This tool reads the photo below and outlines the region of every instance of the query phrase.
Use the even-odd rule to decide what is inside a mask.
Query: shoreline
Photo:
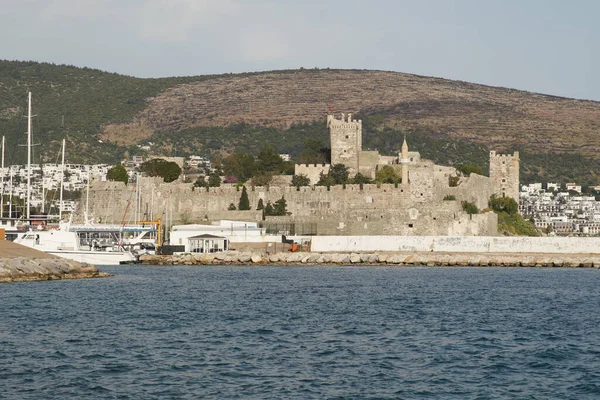
[[[531,253],[508,254],[504,253],[454,253],[410,252],[322,253],[313,252],[279,253],[244,252],[231,251],[216,253],[188,253],[176,255],[147,255],[140,257],[140,264],[149,265],[276,265],[305,265],[342,266],[346,265],[363,266],[426,266],[435,267],[439,266],[484,267],[544,267],[593,268],[600,269],[600,254],[553,254]]]
[[[111,276],[109,274],[101,271],[93,265],[78,262],[58,257],[5,240],[0,240],[0,283],[42,281],[72,279],[99,278]]]

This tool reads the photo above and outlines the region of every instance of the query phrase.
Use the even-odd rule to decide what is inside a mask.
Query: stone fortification
[[[519,175],[520,165],[519,152],[514,152],[512,155],[508,154],[498,154],[494,151],[490,151],[490,179],[495,189],[495,195],[502,197],[507,196],[519,201]]]
[[[167,214],[172,223],[187,223],[231,219],[260,221],[263,213],[256,209],[260,198],[265,204],[285,198],[290,215],[285,217],[268,217],[266,222],[317,224],[317,233],[332,235],[371,235],[375,234],[408,235],[496,235],[496,214],[489,213],[470,216],[463,212],[460,201],[464,199],[483,205],[487,203],[490,191],[486,178],[475,175],[465,179],[457,188],[449,187],[445,175],[449,172],[443,168],[438,171],[424,168],[422,175],[429,178],[409,184],[360,185],[300,187],[281,186],[248,188],[248,195],[252,211],[227,211],[230,204],[238,205],[242,190],[230,185],[207,189],[202,188],[193,189],[191,184],[175,183],[166,184],[155,178],[141,178],[139,185],[139,217],[145,220],[162,215],[165,222]],[[91,188],[90,201],[90,213],[96,222],[120,223],[123,219],[132,223],[135,210],[136,189],[134,184],[127,186],[116,182],[94,182]],[[457,200],[441,201],[446,194],[454,194]]]
[[[296,164],[295,167],[295,172],[294,170],[295,175],[303,175],[307,176],[310,180],[312,184],[316,184],[319,181],[321,174],[325,175],[329,173],[330,168],[330,164]]]
[[[332,165],[339,164],[343,164],[347,166],[352,177],[359,171],[359,154],[362,148],[362,121],[353,120],[351,114],[345,115],[343,113],[341,119],[337,119],[332,115],[328,115],[327,120],[327,125],[330,131],[331,155],[331,161]]]

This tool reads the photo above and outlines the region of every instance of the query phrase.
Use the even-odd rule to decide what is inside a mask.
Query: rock
[[[246,263],[251,261],[252,259],[252,254],[250,253],[241,253],[237,258],[239,262]]]
[[[276,263],[280,261],[278,254],[270,254],[268,260],[269,258],[269,262]]]
[[[302,258],[302,254],[298,253],[291,253],[287,258],[287,262],[290,263],[295,263],[300,262]]]
[[[361,255],[356,253],[352,253],[349,257],[349,262],[353,264],[361,263],[362,261]]]
[[[318,263],[321,258],[321,254],[317,253],[314,253],[310,254],[308,261],[310,263]]]
[[[257,264],[257,263],[261,263],[263,260],[263,258],[261,254],[254,253],[256,254],[252,254],[251,259],[252,263]]]

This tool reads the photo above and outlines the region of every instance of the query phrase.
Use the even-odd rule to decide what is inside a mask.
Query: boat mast
[[[3,216],[3,210],[4,204],[3,206],[4,196],[4,192],[5,170],[4,171],[5,164],[5,136],[2,136],[2,155],[1,159],[2,175],[1,185],[2,185],[0,192],[0,218],[4,217]]]
[[[86,205],[85,216],[85,223],[86,225],[89,224],[89,218],[88,220],[89,212],[89,199],[90,181],[90,177],[89,170],[88,168],[87,181],[86,201]]]
[[[64,162],[65,160],[65,149],[66,139],[63,139],[62,148],[62,158],[61,171],[60,192],[59,214],[59,221],[62,221],[63,199],[64,174],[65,166]]]
[[[30,91],[28,94],[28,145],[27,143],[28,149],[28,155],[27,190],[27,209],[26,216],[29,223],[30,217],[30,213],[31,191],[31,151],[32,141],[31,134],[32,136],[31,127],[32,114],[31,112],[32,94]]]

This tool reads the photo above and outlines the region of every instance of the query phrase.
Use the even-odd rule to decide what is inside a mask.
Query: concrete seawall
[[[2,240],[0,243],[0,283],[33,281],[106,277],[110,275],[99,270],[94,266],[69,260],[54,256],[17,244],[7,241]]]
[[[267,254],[258,252],[223,252],[207,254],[187,254],[168,256],[142,256],[140,260],[142,264],[167,265],[315,265],[383,265],[406,266],[491,266],[550,267],[595,268],[600,268],[600,254],[550,254],[528,253],[513,254],[487,253],[483,254],[465,253],[400,252],[388,253],[312,253],[308,252]]]

